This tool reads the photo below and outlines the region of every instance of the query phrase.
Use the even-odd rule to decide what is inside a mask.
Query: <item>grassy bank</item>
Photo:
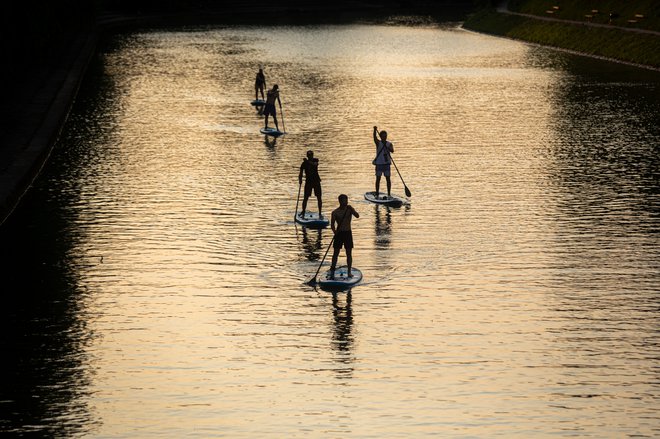
[[[530,42],[579,52],[653,67],[660,68],[660,36],[625,31],[620,29],[598,28],[583,25],[542,21],[519,16],[498,13],[493,9],[487,9],[476,13],[469,17],[464,25],[466,29]]]
[[[572,20],[614,25],[623,27],[656,30],[660,30],[660,3],[656,0],[630,0],[626,1],[616,0],[587,0],[577,1],[555,0],[509,0],[509,9],[512,11],[567,20]]]

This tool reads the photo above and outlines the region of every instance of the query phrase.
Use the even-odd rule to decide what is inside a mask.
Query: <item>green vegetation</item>
[[[616,26],[654,30],[660,30],[660,3],[656,0],[635,0],[631,1],[611,0],[583,0],[579,1],[569,0],[511,0],[508,8],[512,11],[567,20],[572,20],[615,25]]]
[[[660,68],[660,35],[646,34],[613,28],[592,27],[578,24],[545,21],[513,15],[498,13],[493,9],[486,9],[474,14],[465,22],[464,27],[475,31],[503,36],[548,46],[571,50],[591,55],[600,56],[638,64]],[[549,3],[546,1],[538,0],[530,2],[517,2],[520,3]]]

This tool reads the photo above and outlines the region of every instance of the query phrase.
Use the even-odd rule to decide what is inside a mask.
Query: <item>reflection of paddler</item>
[[[353,367],[349,364],[352,356],[346,356],[351,353],[353,338],[351,335],[353,322],[352,309],[352,294],[349,289],[345,296],[345,305],[340,307],[339,298],[337,292],[333,292],[332,297],[333,314],[334,320],[333,341],[332,346],[337,350],[340,355],[339,360],[343,365],[336,371],[342,376],[353,373]]]
[[[276,84],[267,92],[266,101],[264,112],[265,118],[265,128],[268,128],[268,118],[271,114],[277,130],[279,131],[279,129],[276,112],[275,101],[277,101],[281,108],[281,103],[279,94],[278,85]]]
[[[375,217],[375,242],[376,246],[381,247],[388,247],[390,243],[391,223],[391,209],[386,209],[384,210],[379,208],[378,205],[374,205]]]
[[[314,262],[320,260],[319,250],[323,247],[322,242],[322,232],[315,233],[315,239],[311,236],[307,227],[302,227],[302,245],[304,252],[306,258],[310,261]],[[296,227],[296,234],[298,230]]]
[[[322,217],[322,198],[321,179],[318,172],[319,159],[315,158],[312,150],[308,150],[306,155],[308,156],[303,161],[300,167],[299,178],[299,184],[302,184],[303,172],[305,176],[304,196],[302,206],[302,212],[298,215],[304,219],[308,200],[311,195],[312,191],[317,199],[319,215],[320,220]]]

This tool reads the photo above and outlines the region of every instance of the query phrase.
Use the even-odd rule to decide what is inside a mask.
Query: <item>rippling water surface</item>
[[[5,277],[2,346],[6,354],[0,405],[0,430],[56,436],[141,437],[652,437],[660,436],[658,230],[659,197],[660,75],[588,60],[442,26],[335,25],[307,27],[225,27],[140,32],[113,38],[100,53],[47,168],[11,222],[0,231]],[[354,220],[354,264],[364,272],[364,282],[350,292],[335,295],[303,285],[316,270],[332,237],[329,231],[304,230],[294,225],[298,167],[308,148],[320,159],[325,214],[335,207],[337,194],[346,193],[361,217]],[[411,205],[394,210],[367,204],[362,195],[374,188],[372,126],[389,131],[399,172],[412,192]],[[280,84],[287,135],[272,142],[259,134],[263,121],[251,105],[254,75],[261,63],[269,85]],[[393,192],[403,194],[401,179],[393,174]]]

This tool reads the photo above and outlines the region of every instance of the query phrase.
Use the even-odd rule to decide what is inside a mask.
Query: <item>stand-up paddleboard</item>
[[[266,103],[267,102],[261,99],[257,99],[252,101],[251,100],[251,105],[256,106],[264,106]]]
[[[366,200],[376,204],[380,204],[392,207],[399,207],[405,204],[409,204],[409,201],[407,199],[397,195],[392,194],[388,197],[386,192],[379,192],[378,197],[376,197],[376,192],[371,192],[367,192],[363,195]]]
[[[319,217],[319,214],[316,212],[306,212],[303,218],[300,214],[295,214],[295,221],[300,224],[306,227],[315,228],[324,228],[329,226],[329,221],[323,217]]]
[[[362,279],[362,273],[359,269],[352,267],[351,272],[353,277],[348,277],[348,273],[347,266],[336,267],[334,275],[334,279],[330,279],[330,270],[327,271],[319,277],[319,281],[318,283],[321,288],[338,290],[351,288],[359,283]]]
[[[286,133],[281,131],[275,128],[269,127],[267,128],[261,128],[260,131],[262,134],[271,136],[276,137],[278,137]]]

